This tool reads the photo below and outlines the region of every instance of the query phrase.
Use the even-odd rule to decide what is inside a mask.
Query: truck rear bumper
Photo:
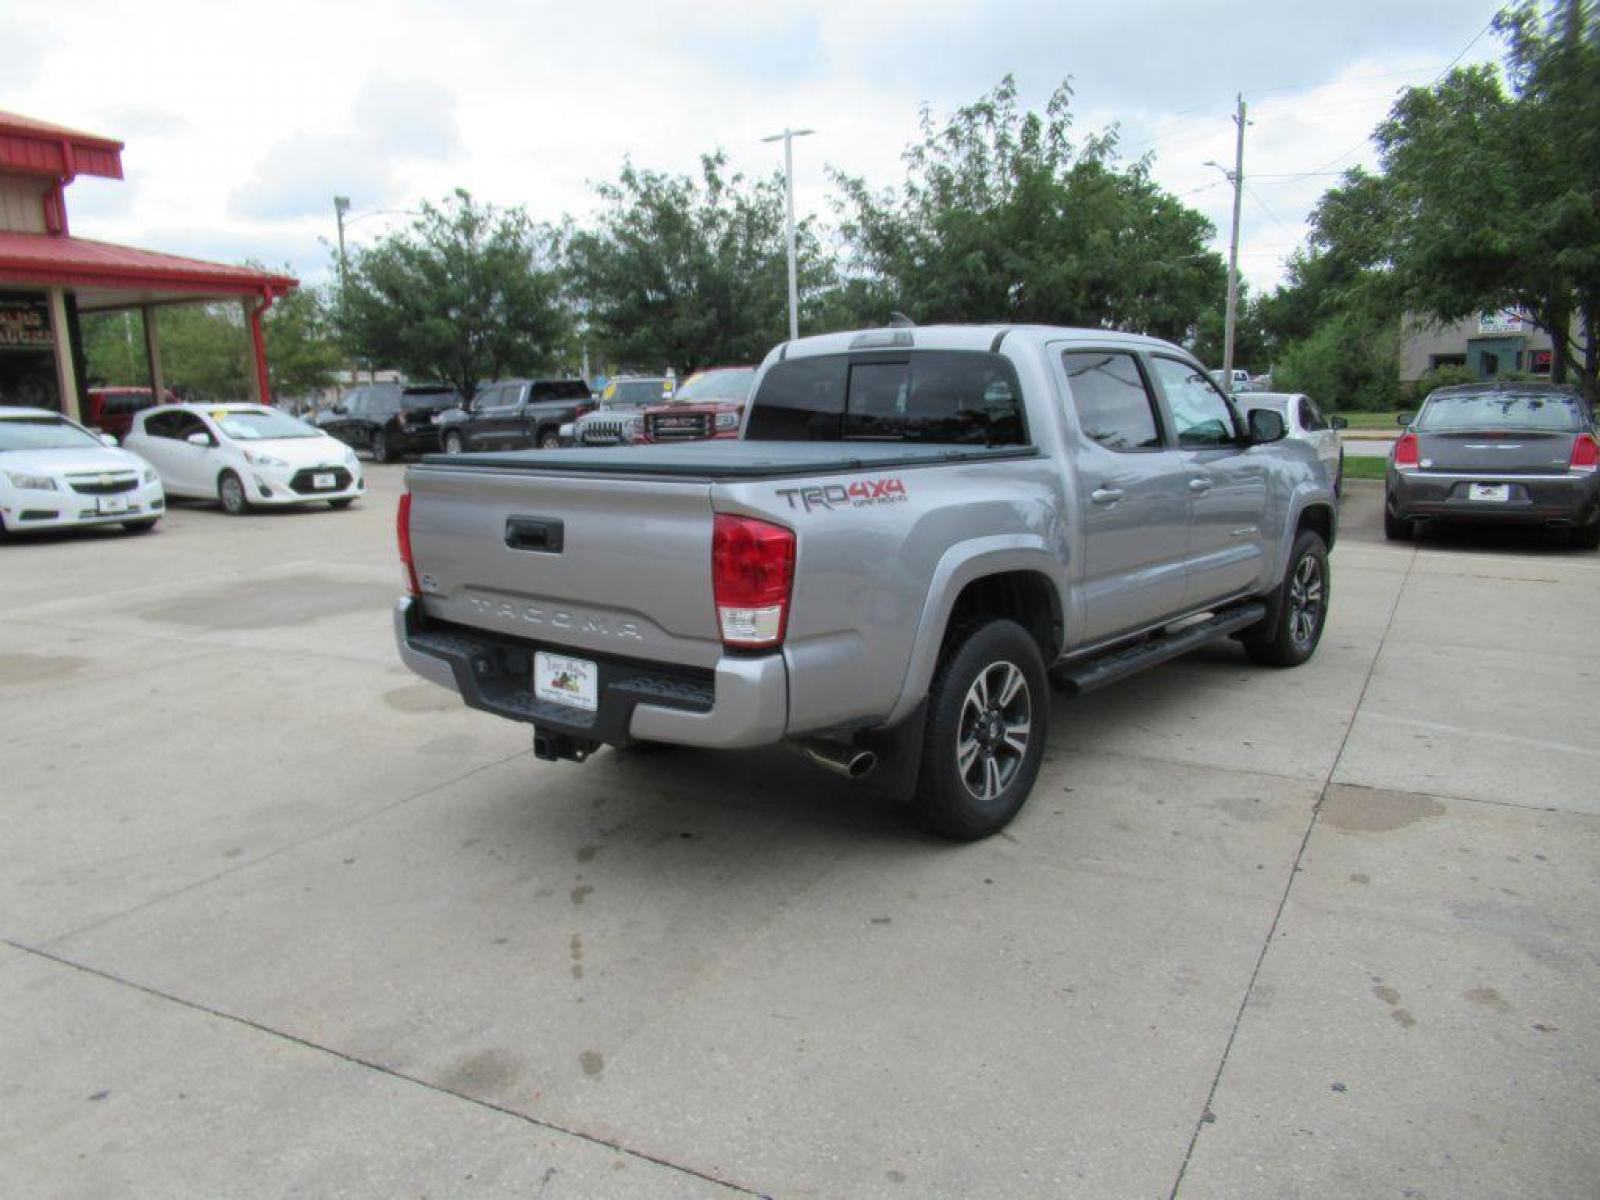
[[[457,692],[468,706],[574,738],[621,746],[638,739],[729,750],[781,741],[787,722],[787,677],[782,654],[721,658],[710,672],[594,656],[592,652],[480,632],[463,626],[427,621],[414,597],[403,597],[394,609],[396,640],[402,661],[419,676]],[[530,675],[533,653],[542,649],[592,659],[599,667],[599,708],[593,713],[538,700],[533,694]]]

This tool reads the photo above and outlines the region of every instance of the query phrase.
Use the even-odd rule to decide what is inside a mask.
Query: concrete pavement
[[[1557,546],[1433,538],[1399,547],[1381,542],[1377,487],[1352,480],[1334,570],[1332,621],[1316,660],[1296,672],[1267,672],[1223,646],[1086,698],[1057,697],[1051,750],[1031,804],[1004,836],[963,848],[924,839],[856,790],[781,753],[601,755],[585,766],[533,762],[524,729],[472,712],[399,669],[388,640],[396,468],[371,468],[374,496],[351,510],[230,517],[181,505],[145,540],[102,536],[0,545],[0,1172],[6,1195],[1079,1196],[1589,1196],[1600,1173],[1600,1033],[1590,1011],[1600,969],[1593,900],[1600,864],[1593,712],[1600,558]]]

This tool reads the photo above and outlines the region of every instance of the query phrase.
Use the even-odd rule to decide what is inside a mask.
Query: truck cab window
[[[1062,360],[1067,374],[1073,408],[1084,436],[1109,450],[1124,452],[1161,449],[1162,443],[1154,401],[1133,356],[1129,353],[1091,351],[1063,353]]]
[[[1174,422],[1178,443],[1185,448],[1196,449],[1232,445],[1239,439],[1232,411],[1227,401],[1203,371],[1185,362],[1163,356],[1152,356],[1151,363],[1166,397]]]

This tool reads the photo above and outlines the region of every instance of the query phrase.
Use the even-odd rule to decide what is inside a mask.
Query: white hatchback
[[[162,485],[150,465],[116,446],[115,437],[97,435],[56,412],[47,409],[0,407],[0,534],[120,523],[133,533],[152,529],[165,510]]]
[[[339,509],[365,494],[364,480],[354,452],[343,443],[281,410],[256,404],[184,405],[159,406],[138,413],[124,445],[154,465],[169,495],[220,500],[226,511],[237,516],[256,506],[279,506],[326,502]]]
[[[1284,417],[1287,436],[1304,441],[1311,445],[1324,465],[1335,496],[1341,496],[1344,459],[1341,432],[1347,425],[1346,419],[1340,416],[1326,417],[1314,401],[1300,393],[1252,392],[1235,394],[1235,402],[1247,419],[1250,410],[1260,408],[1271,409]]]

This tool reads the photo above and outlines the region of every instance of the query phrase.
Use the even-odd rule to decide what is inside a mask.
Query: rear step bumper
[[[1059,686],[1079,692],[1093,691],[1145,669],[1181,656],[1206,644],[1219,640],[1266,619],[1268,606],[1257,600],[1221,611],[1206,620],[1186,626],[1171,635],[1159,635],[1084,662],[1061,665],[1052,670],[1051,678]]]
[[[396,639],[401,659],[416,675],[459,693],[468,706],[535,726],[544,736],[617,745],[646,740],[711,748],[737,748],[774,744],[782,739],[787,721],[787,678],[782,654],[721,658],[713,670],[692,679],[681,669],[597,656],[588,651],[489,634],[458,625],[429,623],[415,598],[405,596],[393,609]],[[594,714],[534,698],[529,677],[532,654],[540,648],[590,659],[599,664],[600,704]]]

